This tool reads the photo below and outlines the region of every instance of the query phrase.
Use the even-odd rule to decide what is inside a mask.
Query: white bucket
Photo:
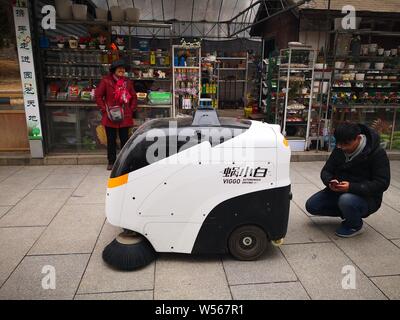
[[[364,81],[365,77],[365,74],[363,73],[360,73],[356,74],[356,80],[359,81]]]
[[[100,21],[107,21],[108,15],[108,10],[107,10],[100,8],[96,8],[96,19]]]
[[[124,10],[121,8],[117,6],[112,6],[110,9],[111,13],[112,21],[117,21],[119,22],[124,20]]]
[[[136,8],[128,8],[126,9],[125,10],[125,17],[126,21],[131,22],[139,22],[140,18],[140,9]]]
[[[72,6],[72,10],[73,16],[75,20],[86,20],[87,18],[87,5],[77,4],[73,4]]]
[[[55,0],[55,2],[56,12],[59,18],[65,20],[71,20],[72,18],[72,1],[59,0]]]

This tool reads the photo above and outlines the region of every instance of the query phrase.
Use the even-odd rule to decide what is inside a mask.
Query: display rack
[[[334,45],[331,63],[333,71],[331,88],[332,120],[330,131],[333,131],[337,124],[347,120],[363,123],[372,127],[380,134],[382,146],[388,149],[400,149],[400,128],[399,121],[400,95],[400,53],[396,44],[388,48],[387,43],[396,43],[396,41],[386,42],[384,37],[396,37],[400,40],[400,32],[373,31],[369,30],[335,30],[334,35]],[[377,45],[379,43],[386,45],[386,47]]]
[[[201,98],[207,98],[211,99],[211,104],[213,108],[218,109],[218,79],[219,81],[218,74],[218,66],[220,61],[216,60],[216,56],[213,56],[212,60],[209,56],[207,57],[202,57],[202,61],[201,66],[202,64]]]
[[[103,152],[106,144],[104,128],[101,128],[101,115],[94,100],[94,91],[102,77],[108,73],[112,62],[118,59],[124,59],[130,67],[126,76],[135,82],[136,91],[144,93],[144,98],[138,99],[138,106],[134,115],[134,130],[148,119],[163,117],[168,117],[172,115],[172,102],[159,104],[152,104],[146,97],[147,93],[153,91],[160,91],[172,92],[172,86],[171,39],[170,46],[156,48],[152,47],[133,49],[134,33],[135,28],[163,28],[171,30],[171,24],[128,23],[120,22],[84,21],[73,21],[57,19],[57,23],[66,35],[67,29],[79,36],[88,35],[93,26],[98,26],[96,33],[107,34],[105,41],[107,45],[102,46],[98,43],[87,43],[84,47],[71,48],[68,40],[61,49],[57,43],[52,42],[54,34],[42,29],[41,37],[45,38],[52,34],[48,46],[41,46],[38,56],[40,60],[39,67],[39,73],[41,80],[41,103],[45,106],[47,122],[48,138],[48,151],[61,152],[77,151],[82,152]],[[115,47],[110,46],[111,42],[115,42],[116,37],[124,38],[125,42],[123,46]],[[125,35],[114,32],[120,29],[114,27],[125,27]]]
[[[313,93],[314,97],[311,112],[311,117],[309,126],[310,130],[309,137],[307,143],[307,150],[314,149],[318,150],[321,149],[327,150],[329,145],[327,143],[331,140],[330,123],[331,108],[330,101],[330,93],[332,70],[327,68],[325,64],[320,63],[315,65],[314,74],[314,82]]]
[[[269,58],[262,59],[261,70],[260,97],[259,104],[262,108],[266,118],[268,122],[277,123],[276,116],[276,103],[278,83],[277,78],[278,71],[277,68],[277,57],[273,57]]]
[[[242,57],[216,57],[220,62],[218,66],[218,92],[217,99],[221,108],[227,107],[234,108],[245,107],[248,82],[248,54],[246,51],[246,55]],[[236,89],[240,86],[240,90]]]
[[[314,85],[314,69],[316,57],[316,51],[307,46],[291,46],[287,49],[280,50],[280,60],[278,76],[277,105],[277,123],[281,124],[282,132],[286,137],[293,151],[304,151],[306,148],[310,131],[310,127],[311,113],[314,95],[313,91]]]
[[[197,108],[201,92],[201,45],[188,44],[188,45],[172,45],[173,77],[173,116],[174,116],[180,113],[185,114],[192,113],[193,110]]]

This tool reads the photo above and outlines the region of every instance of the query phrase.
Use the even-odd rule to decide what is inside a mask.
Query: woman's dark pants
[[[107,138],[107,149],[108,163],[113,165],[116,160],[116,153],[117,145],[116,141],[117,135],[117,131],[119,132],[118,133],[121,145],[121,150],[123,147],[128,139],[128,132],[129,128],[127,127],[119,128],[105,127]]]

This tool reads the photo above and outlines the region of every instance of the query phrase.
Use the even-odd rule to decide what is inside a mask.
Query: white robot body
[[[290,149],[278,126],[254,121],[247,121],[241,133],[223,142],[213,146],[206,138],[202,142],[133,171],[128,172],[117,169],[124,167],[123,161],[129,161],[127,156],[119,156],[108,184],[106,200],[106,215],[109,222],[113,225],[138,232],[146,238],[157,252],[201,253],[206,252],[226,252],[226,240],[233,228],[246,222],[263,226],[270,240],[282,239],[286,235],[290,195],[290,180],[289,175]],[[155,122],[139,129],[120,153],[138,152],[132,145],[136,139],[159,129]],[[207,127],[182,125],[177,131],[190,130],[201,133],[201,129],[212,129],[212,125]],[[235,130],[235,126],[229,121],[229,130]],[[281,213],[276,211],[281,210],[280,201],[284,201]],[[222,130],[225,126],[221,124],[216,130]],[[275,232],[269,228],[280,229]],[[248,214],[246,207],[252,212]]]

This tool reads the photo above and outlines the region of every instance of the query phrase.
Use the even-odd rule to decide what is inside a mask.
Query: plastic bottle
[[[155,53],[156,52],[152,51],[150,53],[150,65],[155,65],[156,63],[156,58]]]

